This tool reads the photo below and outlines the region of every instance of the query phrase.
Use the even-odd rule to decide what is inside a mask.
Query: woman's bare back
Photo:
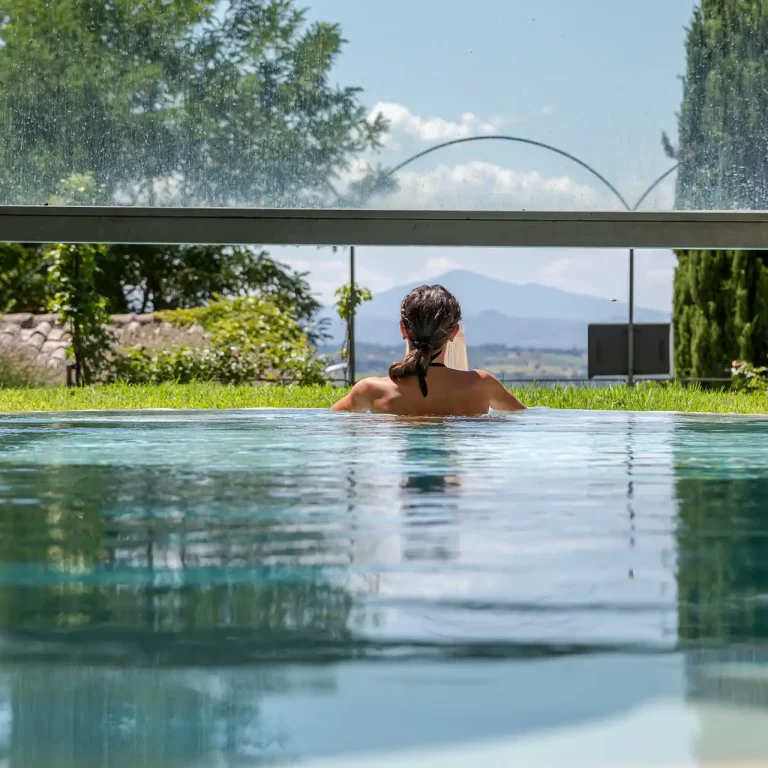
[[[337,411],[368,412],[406,416],[471,416],[487,414],[489,410],[519,411],[525,408],[494,376],[484,371],[467,371],[446,367],[446,348],[460,333],[461,309],[455,296],[440,285],[415,287],[404,299],[401,306],[400,330],[406,345],[406,354],[402,361],[393,363],[389,369],[389,378],[369,378],[358,382],[347,395],[331,408]]]
[[[460,371],[442,367],[437,367],[429,371],[429,384],[427,397],[423,396],[415,376],[394,380],[387,378],[368,378],[358,382],[349,394],[332,407],[337,411],[366,412],[411,416],[472,416],[488,414],[489,409],[509,411],[523,410],[524,406],[492,375],[484,371]]]

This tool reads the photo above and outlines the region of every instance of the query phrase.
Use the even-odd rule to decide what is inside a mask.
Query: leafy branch
[[[345,342],[344,346],[341,352],[342,359],[347,360],[349,355],[351,335],[351,322],[353,315],[356,315],[358,308],[364,303],[372,300],[372,294],[370,290],[355,283],[354,299],[352,293],[351,284],[345,284],[336,290],[335,295],[337,300],[334,306],[339,317],[346,324],[347,328]]]
[[[71,339],[68,355],[75,360],[76,385],[80,386],[94,383],[107,369],[110,350],[115,338],[107,326],[110,319],[106,309],[106,300],[98,295],[94,287],[94,278],[97,267],[97,260],[102,253],[102,246],[76,244],[58,244],[51,249],[50,279],[56,287],[50,306],[51,310],[59,315],[60,322],[70,327]]]

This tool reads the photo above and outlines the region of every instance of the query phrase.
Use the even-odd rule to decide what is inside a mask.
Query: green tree
[[[100,246],[61,244],[51,249],[51,277],[56,290],[51,302],[51,308],[71,330],[72,341],[68,352],[75,362],[76,384],[81,385],[94,383],[106,369],[109,351],[114,339],[107,327],[109,321],[105,299],[97,294],[94,287],[94,277]]]
[[[708,210],[768,208],[768,49],[768,0],[704,0],[695,11],[686,42],[687,61],[683,100],[679,120],[679,148],[673,152],[680,161],[676,197],[678,208]],[[678,251],[673,310],[677,374],[698,377],[725,377],[734,357],[761,364],[768,360],[768,259],[762,252]]]
[[[50,262],[46,249],[40,245],[12,243],[10,244],[0,244],[0,313],[33,312],[44,312],[52,295],[50,282],[48,276]]]
[[[332,181],[361,153],[378,148],[387,124],[382,117],[368,118],[357,88],[332,85],[328,76],[345,43],[338,24],[308,21],[292,0],[230,0],[226,5],[213,0],[116,0],[110,3],[84,3],[79,0],[0,0],[0,89],[4,95],[0,113],[0,203],[46,204],[61,182],[73,174],[91,174],[96,183],[92,200],[99,203],[300,206],[333,203]]]
[[[301,322],[309,323],[321,306],[312,293],[305,274],[292,271],[288,266],[270,258],[266,252],[245,247],[192,246],[187,247],[118,245],[107,248],[96,281],[97,291],[107,299],[109,311],[113,313],[191,308],[205,305],[218,295],[230,297],[241,296],[257,291],[284,307],[292,306]]]
[[[768,266],[761,252],[694,251],[677,251],[678,265],[675,276],[673,304],[673,317],[677,374],[698,377],[728,377],[733,359],[762,362],[768,359]]]
[[[0,88],[5,96],[0,109],[0,203],[241,205],[294,206],[359,203],[370,191],[391,189],[392,182],[381,169],[371,167],[339,199],[333,182],[362,153],[377,149],[387,126],[382,117],[369,118],[357,88],[334,86],[328,76],[345,43],[338,24],[312,22],[288,0],[117,0],[111,3],[83,3],[78,0],[0,0]],[[110,313],[200,306],[217,294],[230,297],[263,290],[292,304],[314,341],[320,339],[310,324],[319,307],[302,276],[292,273],[257,249],[134,245],[107,247],[93,276]],[[47,267],[41,248],[1,245],[0,310],[33,310],[47,302],[41,294]]]
[[[225,248],[213,246],[116,246],[98,246],[93,276],[95,291],[105,299],[105,308],[109,314],[192,308],[207,305],[215,296],[234,297],[258,293],[284,309],[290,308],[313,345],[326,337],[325,322],[314,322],[321,305],[314,296],[304,273],[294,271],[287,265],[270,258],[265,251],[242,247]],[[51,276],[53,264],[50,248],[36,245],[0,244],[0,313],[19,312],[46,312],[58,288]],[[86,253],[94,246],[75,246]]]

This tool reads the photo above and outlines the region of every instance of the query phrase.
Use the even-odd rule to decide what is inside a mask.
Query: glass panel
[[[657,0],[636,4],[594,0],[588,7],[563,0],[479,0],[470,6],[457,0],[392,1],[377,6],[352,0],[310,0],[306,12],[293,0],[155,0],[85,3],[80,0],[0,0],[0,202],[7,204],[77,204],[292,207],[376,207],[418,209],[581,210],[766,208],[766,110],[763,70],[768,28],[747,9],[728,15],[729,3]]]

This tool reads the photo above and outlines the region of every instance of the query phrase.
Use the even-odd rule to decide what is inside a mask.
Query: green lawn
[[[0,390],[0,413],[17,412],[163,408],[168,409],[229,409],[262,407],[327,408],[346,391],[332,386],[318,387],[236,387],[199,383],[187,385],[134,386],[114,385],[77,389],[30,389]],[[754,393],[707,392],[697,388],[678,385],[641,385],[634,388],[620,387],[595,389],[563,388],[524,388],[514,392],[526,405],[576,409],[681,411],[694,412],[768,414],[768,394]]]

